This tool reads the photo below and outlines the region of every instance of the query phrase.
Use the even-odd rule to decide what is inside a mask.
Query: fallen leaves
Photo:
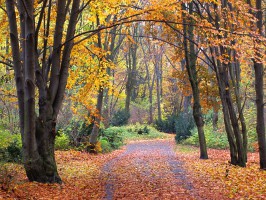
[[[129,144],[124,154],[121,154],[109,168],[110,172],[109,179],[107,179],[107,184],[112,185],[113,189],[112,194],[106,194],[112,197],[111,199],[177,199],[193,199],[191,192],[186,186],[186,179],[175,172],[180,170],[181,166],[175,166],[170,163],[176,158],[172,149],[173,143],[166,140],[154,140],[152,141],[145,141]]]
[[[266,171],[259,170],[258,157],[257,153],[249,153],[247,167],[243,168],[231,165],[228,163],[229,157],[229,151],[225,150],[219,150],[209,149],[208,153],[210,160],[202,160],[198,159],[199,153],[196,148],[189,147],[190,151],[183,150],[187,147],[178,146],[177,151],[176,150],[178,156],[183,162],[190,179],[193,183],[194,188],[198,191],[199,198],[208,199],[266,199]]]
[[[178,146],[175,152],[172,150],[175,144],[173,140],[163,140],[141,141],[128,144],[127,149],[120,150],[107,154],[101,154],[95,155],[71,150],[69,151],[57,151],[56,156],[58,163],[58,169],[61,176],[64,181],[62,185],[54,184],[44,184],[33,182],[28,182],[22,166],[14,164],[9,164],[8,169],[12,174],[12,180],[6,189],[0,188],[0,199],[89,199],[124,199],[128,200],[133,199],[163,199],[167,200],[172,199],[218,199],[222,200],[227,199],[266,199],[266,171],[258,170],[258,155],[254,153],[248,155],[249,161],[246,168],[233,166],[228,163],[229,157],[228,151],[224,150],[215,150],[209,149],[209,160],[202,160],[198,159],[199,153],[197,148],[182,146]]]
[[[0,199],[36,199],[41,200],[60,199],[102,199],[105,194],[104,182],[100,179],[101,169],[104,163],[115,157],[124,150],[115,151],[110,154],[103,154],[95,155],[77,151],[69,150],[71,151],[56,151],[56,158],[58,162],[58,170],[61,177],[63,181],[63,185],[55,184],[45,184],[34,182],[28,182],[24,171],[22,165],[12,165],[14,164],[8,166],[10,172],[16,171],[17,173],[16,179],[10,184],[9,190],[5,191],[0,189]]]

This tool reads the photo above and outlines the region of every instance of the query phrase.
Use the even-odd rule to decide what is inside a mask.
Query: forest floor
[[[209,150],[209,155],[210,159],[206,160],[197,159],[199,155],[198,148],[187,146],[175,145],[174,138],[171,139],[140,141],[131,142],[122,149],[106,154],[92,155],[84,152],[72,151],[57,151],[56,156],[59,172],[63,181],[63,185],[53,184],[42,184],[34,182],[28,182],[22,166],[15,164],[8,164],[7,167],[1,166],[2,170],[6,170],[1,176],[2,184],[0,190],[0,199],[100,199],[104,199],[108,200],[117,199],[123,199],[127,200],[134,199],[138,200],[145,199],[170,199],[208,199],[212,200],[219,199],[266,199],[266,172],[258,170],[258,159],[257,154],[249,154],[249,162],[247,168],[242,168],[231,166],[228,162],[230,153],[226,150]]]

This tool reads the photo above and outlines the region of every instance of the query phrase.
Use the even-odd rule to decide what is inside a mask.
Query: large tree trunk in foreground
[[[24,164],[27,176],[30,181],[57,183],[62,183],[58,174],[54,154],[54,145],[56,132],[55,129],[58,113],[63,100],[68,74],[70,55],[73,45],[73,38],[79,11],[80,0],[73,1],[66,37],[67,43],[64,44],[64,49],[62,50],[62,40],[67,11],[71,5],[71,1],[61,0],[57,0],[57,9],[56,24],[54,34],[53,54],[42,58],[48,62],[43,61],[43,63],[50,63],[52,66],[44,64],[41,68],[39,61],[39,50],[38,39],[41,22],[47,24],[45,32],[49,37],[49,32],[50,16],[47,21],[43,18],[45,10],[48,6],[48,15],[51,14],[52,1],[50,0],[48,5],[48,0],[42,2],[43,9],[38,13],[38,17],[34,17],[34,5],[35,1],[30,0],[18,1],[19,18],[17,18],[15,10],[15,0],[6,0],[6,8],[8,16],[11,41],[13,63],[15,75],[16,87],[18,96],[20,124],[23,148],[22,148]],[[18,31],[17,19],[20,19],[20,39]],[[42,47],[43,55],[45,55],[48,48]],[[39,107],[35,104],[38,89],[38,101]],[[35,20],[40,21],[35,29]],[[39,116],[37,116],[36,109],[39,109]],[[50,73],[50,77],[46,76]]]
[[[26,173],[30,181],[44,182],[55,183],[61,183],[61,179],[57,171],[57,168],[54,153],[55,131],[55,124],[51,121],[44,123],[38,118],[36,121],[36,141],[37,149],[35,153],[35,156],[31,155],[25,155],[25,153],[24,152],[25,166]],[[35,158],[35,160],[32,159]]]
[[[264,103],[263,99],[264,95],[263,88],[263,73],[264,75],[263,68],[263,64],[254,62],[255,76],[255,80],[256,98],[257,118],[257,123],[256,128],[258,140],[259,150],[260,164],[260,168],[262,169],[266,169],[266,151],[265,134],[265,130],[264,111]]]
[[[265,135],[265,131],[264,110],[264,92],[263,85],[264,79],[263,81],[264,73],[264,69],[263,64],[258,61],[254,59],[255,80],[256,99],[257,119],[257,124],[256,128],[258,140],[259,150],[260,164],[260,168],[262,169],[266,169],[266,150]],[[263,22],[262,17],[263,17],[262,12],[262,1],[260,0],[256,0],[256,7],[257,11],[256,16],[257,20],[257,27],[259,31],[259,34],[262,35]],[[258,58],[262,58],[262,54],[264,53],[262,48],[261,50],[257,49],[257,54]]]

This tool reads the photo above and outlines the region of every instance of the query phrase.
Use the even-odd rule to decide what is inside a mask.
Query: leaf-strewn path
[[[127,145],[125,152],[108,162],[103,167],[103,176],[106,182],[105,187],[106,194],[105,199],[109,200],[114,199],[128,199],[126,200],[135,199],[194,199],[193,191],[193,187],[186,176],[181,163],[177,158],[173,148],[174,141],[160,140],[149,141],[135,142]]]
[[[106,154],[98,154],[96,155],[72,150],[66,151],[56,151],[56,157],[60,174],[64,182],[62,185],[54,184],[45,184],[28,181],[23,166],[12,163],[7,163],[7,168],[0,164],[0,200],[28,200],[32,199],[49,200],[100,200],[123,199],[128,200],[132,199],[137,200],[173,199],[218,200],[223,200],[232,199],[236,200],[251,199],[266,199],[266,171],[258,169],[258,153],[248,153],[249,161],[246,168],[241,168],[228,164],[229,154],[228,150],[219,150],[209,149],[208,151],[210,160],[199,160],[199,149],[189,146],[175,145],[173,138],[166,140],[156,140],[131,143],[119,150]]]

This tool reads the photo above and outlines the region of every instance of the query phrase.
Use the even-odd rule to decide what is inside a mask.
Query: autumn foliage
[[[266,57],[265,0],[150,0],[146,1],[124,0],[0,0],[0,134],[15,134],[15,140],[1,146],[0,153],[4,154],[15,146],[21,164],[0,162],[0,198],[9,199],[198,199],[265,199],[265,172],[257,168],[266,169],[266,146],[264,113],[265,103],[265,72]],[[124,141],[152,138],[148,130],[149,125],[158,128],[162,127],[175,134],[178,142],[190,137],[192,131],[197,134],[198,141],[200,152],[196,147],[175,145],[173,135],[162,136],[158,131],[155,135],[162,139],[130,142],[125,148],[109,152],[123,145],[122,136],[128,137],[127,132],[137,133]],[[219,143],[212,140],[206,142],[206,138],[215,132],[222,134],[225,150],[208,149],[208,142]],[[55,143],[61,133],[65,139],[63,145],[67,151],[55,151]],[[185,127],[189,114],[193,115],[193,122],[189,128]],[[112,127],[108,130],[111,125],[137,124],[133,127]],[[139,124],[143,125],[143,129],[138,129]],[[254,150],[259,152],[252,153],[248,150]]]

